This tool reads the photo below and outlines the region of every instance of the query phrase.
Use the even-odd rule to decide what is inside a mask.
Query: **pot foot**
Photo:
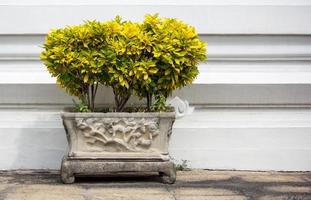
[[[61,175],[61,179],[64,184],[71,184],[75,182],[75,177],[73,176],[65,176]]]
[[[62,161],[61,170],[61,181],[66,184],[71,184],[75,182],[75,177],[73,173],[73,170],[71,168],[71,163],[68,161],[67,160],[65,156]]]
[[[161,178],[163,183],[168,184],[174,184],[176,180],[176,170],[174,164],[170,162],[166,167],[159,172],[159,174]]]

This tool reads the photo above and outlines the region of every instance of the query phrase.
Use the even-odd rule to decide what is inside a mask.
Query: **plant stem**
[[[147,92],[147,107],[148,111],[151,111],[152,99],[152,93],[151,92]]]
[[[130,92],[128,92],[125,97],[121,99],[121,102],[119,106],[119,111],[123,111],[125,106],[131,95]]]
[[[93,113],[94,109],[94,86],[92,83],[91,88],[91,110]]]
[[[116,106],[116,110],[117,112],[121,112],[123,111],[125,106],[131,95],[131,92],[129,91],[125,91],[123,94],[125,95],[119,95],[115,88],[113,88],[114,97]]]
[[[90,108],[92,112],[95,110],[95,99],[97,91],[98,85],[98,83],[95,83],[90,86],[91,91],[90,100]]]
[[[88,108],[92,109],[91,108],[90,101],[90,96],[89,85],[85,85],[86,97],[87,103],[86,101]]]

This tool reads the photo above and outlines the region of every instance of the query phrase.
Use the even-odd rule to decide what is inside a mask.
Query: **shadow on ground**
[[[178,193],[175,192],[176,190],[181,191],[192,191],[191,194],[195,195],[209,190],[214,191],[223,191],[231,194],[245,197],[245,199],[259,199],[262,197],[271,197],[267,199],[280,199],[282,197],[281,199],[300,200],[311,200],[311,172],[299,173],[279,173],[257,172],[241,172],[219,171],[221,172],[202,170],[196,173],[196,171],[188,172],[178,172],[177,181],[174,185],[168,185],[162,184],[160,178],[154,174],[145,174],[140,176],[126,175],[123,177],[108,176],[102,177],[80,177],[76,179],[76,183],[71,186],[74,187],[79,187],[84,189],[95,188],[165,188],[178,198]],[[18,172],[1,172],[0,177],[7,178],[7,183],[20,185],[35,184],[61,185],[60,177],[57,171],[51,172],[47,171],[37,172],[22,173]]]

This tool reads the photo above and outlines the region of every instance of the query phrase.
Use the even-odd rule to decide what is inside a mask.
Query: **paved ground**
[[[61,183],[57,172],[21,171],[0,172],[0,200],[94,200],[140,200],[144,199],[149,200],[203,200],[207,199],[218,200],[266,199],[271,199],[276,200],[280,199],[299,200],[306,199],[311,200],[311,172],[301,173],[258,172],[224,171],[216,171],[197,170],[177,172],[177,182],[173,185],[167,185],[160,183],[157,177],[147,177],[107,178],[100,178],[92,179],[80,178],[74,185],[65,185]]]

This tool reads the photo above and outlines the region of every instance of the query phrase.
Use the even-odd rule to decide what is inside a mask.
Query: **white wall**
[[[86,19],[96,19],[101,20],[110,19],[118,14],[132,20],[142,20],[144,14],[157,12],[164,16],[177,17],[197,27],[202,39],[208,42],[208,62],[200,65],[200,74],[194,84],[174,94],[188,100],[195,108],[194,113],[176,121],[170,151],[175,160],[188,160],[191,167],[198,168],[221,169],[276,170],[311,170],[311,86],[311,28],[309,24],[311,19],[311,2],[306,0],[294,1],[269,0],[261,1],[232,0],[184,1],[159,1],[152,3],[143,0],[127,1],[73,1],[3,0],[0,3],[0,149],[0,169],[59,168],[62,155],[66,153],[66,143],[59,112],[63,106],[71,104],[71,98],[58,88],[39,60],[40,47],[48,30],[52,28],[79,23]],[[110,104],[114,101],[110,90],[103,89],[96,101],[101,104]]]

